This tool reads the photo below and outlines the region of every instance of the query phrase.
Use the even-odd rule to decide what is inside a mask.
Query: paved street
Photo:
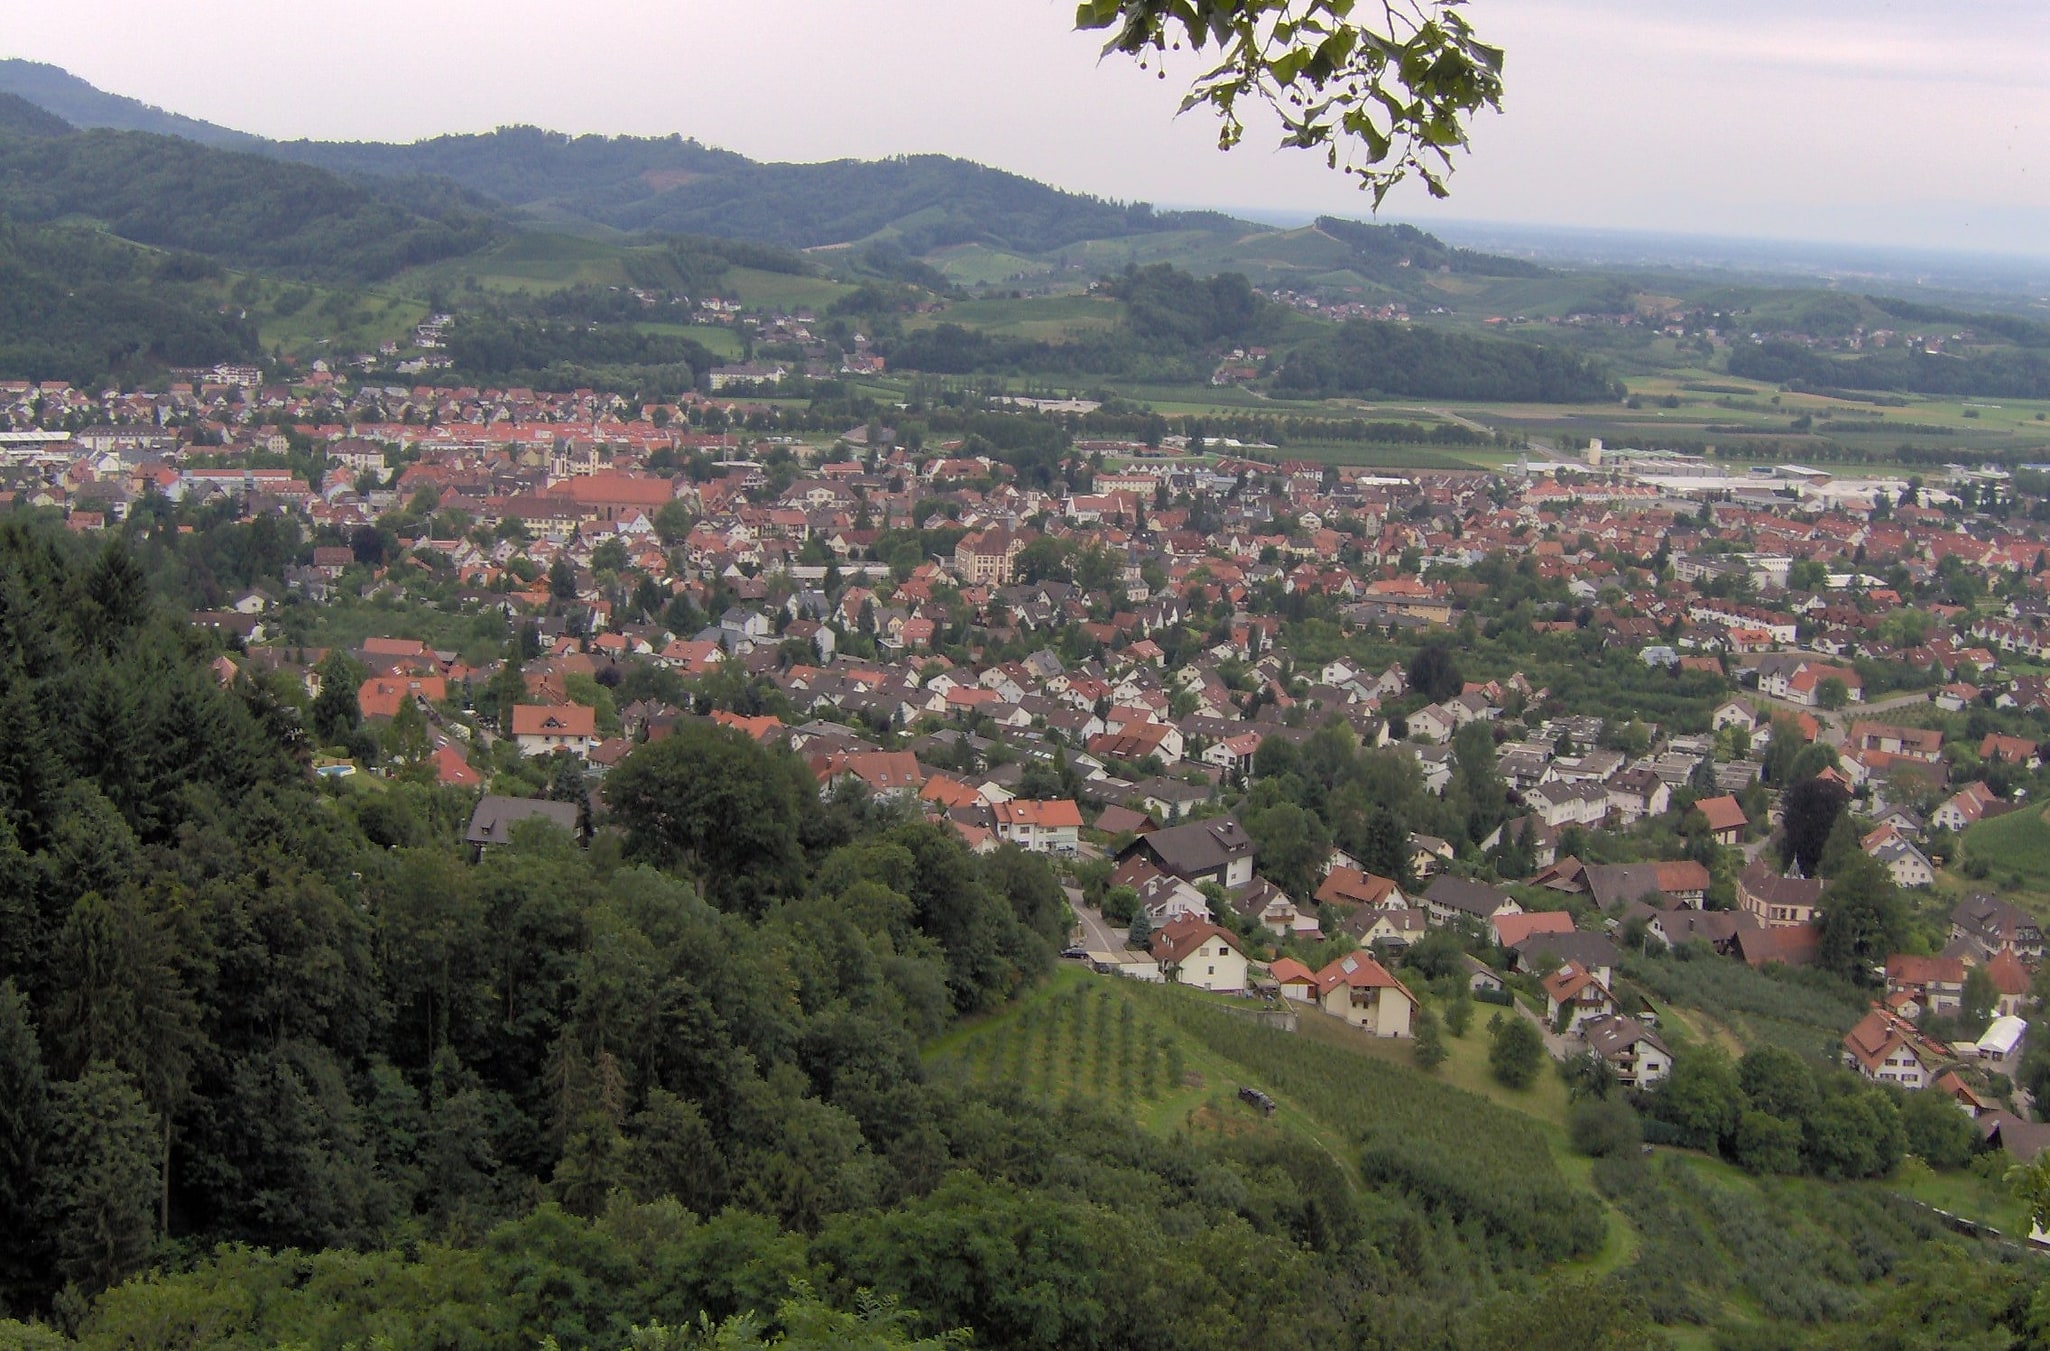
[[[1099,911],[1082,904],[1072,904],[1082,936],[1080,945],[1092,952],[1116,953],[1124,950],[1127,940],[1127,931],[1105,921]]]

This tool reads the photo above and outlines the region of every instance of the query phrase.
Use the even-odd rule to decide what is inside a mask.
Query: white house
[[[1590,1018],[1580,1028],[1590,1050],[1608,1064],[1619,1084],[1636,1089],[1646,1088],[1669,1077],[1672,1067],[1672,1054],[1652,1030],[1636,1019],[1617,1016]]]
[[[1247,988],[1248,963],[1235,938],[1229,931],[1205,921],[1187,920],[1168,925],[1154,935],[1151,950],[1165,980],[1208,991],[1239,993]]]
[[[998,837],[1029,851],[1072,856],[1077,852],[1081,819],[1077,803],[1067,799],[1040,801],[1019,798],[998,802],[992,808]]]

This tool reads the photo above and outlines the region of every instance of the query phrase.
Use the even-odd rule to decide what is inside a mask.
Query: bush
[[[1418,1008],[1413,1034],[1412,1057],[1418,1068],[1428,1071],[1433,1070],[1446,1059],[1449,1053],[1445,1046],[1439,1018],[1429,1007]]]
[[[1733,1151],[1734,1161],[1747,1170],[1757,1173],[1793,1174],[1802,1170],[1802,1126],[1797,1122],[1785,1120],[1757,1110],[1746,1110],[1739,1119]]]
[[[1534,1082],[1545,1059],[1545,1049],[1542,1036],[1536,1027],[1521,1016],[1497,1016],[1493,1028],[1489,1059],[1491,1071],[1498,1081],[1511,1088],[1524,1089]]]
[[[1636,1112],[1620,1098],[1603,1098],[1589,1097],[1575,1104],[1569,1113],[1568,1124],[1569,1139],[1577,1151],[1590,1157],[1603,1158],[1635,1149],[1642,1141],[1642,1132]]]
[[[1961,1168],[1971,1161],[1976,1138],[1971,1119],[1962,1112],[1948,1094],[1932,1089],[1904,1094],[1899,1109],[1900,1122],[1906,1150],[1935,1168],[1945,1169]]]

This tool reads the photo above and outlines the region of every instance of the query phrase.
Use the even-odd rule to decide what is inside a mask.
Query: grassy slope
[[[2050,821],[2045,820],[2045,810],[2028,805],[2018,810],[1974,824],[1963,833],[1962,850],[1965,858],[1986,861],[1996,879],[2019,874],[2027,891],[2050,891]]]

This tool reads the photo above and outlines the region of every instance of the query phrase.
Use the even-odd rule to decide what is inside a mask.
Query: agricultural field
[[[383,341],[404,342],[428,313],[426,305],[417,298],[385,288],[328,287],[245,274],[230,274],[210,287],[221,304],[243,308],[256,322],[263,351],[279,350],[310,360],[334,352],[350,353],[374,349]]]
[[[764,271],[743,267],[732,267],[717,286],[720,296],[750,308],[794,310],[823,308],[854,290],[852,286],[821,277]]]
[[[1514,453],[1492,449],[1354,442],[1328,443],[1292,442],[1281,451],[1288,458],[1330,465],[1407,470],[1468,470],[1499,467],[1514,458]]]
[[[680,324],[656,322],[645,322],[633,325],[637,330],[652,334],[664,334],[688,338],[698,343],[717,356],[736,362],[742,359],[744,347],[740,334],[730,326],[719,324]]]
[[[1090,334],[1112,331],[1123,319],[1124,307],[1120,302],[1102,296],[1068,295],[1019,299],[995,298],[958,301],[932,313],[907,319],[904,326],[908,332],[950,323],[998,336],[1036,341],[1059,342]]]
[[[1961,858],[1987,864],[1990,880],[2008,886],[2018,877],[2023,889],[2034,892],[2050,892],[2050,821],[2045,820],[2045,809],[2032,805],[1970,825],[1961,838]]]
[[[1065,969],[1045,993],[940,1041],[929,1058],[956,1067],[975,1084],[1011,1084],[1034,1096],[1058,1099],[1079,1097],[1123,1105],[1141,1113],[1206,1083],[1201,1070],[1191,1071],[1191,1049],[1153,1009],[1142,1009],[1127,985]]]
[[[479,252],[402,273],[400,284],[422,293],[437,285],[453,292],[475,286],[489,292],[539,294],[577,285],[620,286],[631,282],[626,261],[634,247],[592,238],[549,232],[527,231],[513,234]]]
[[[1854,1025],[1865,1010],[1856,992],[1767,974],[1734,962],[1685,961],[1668,957],[1632,957],[1625,959],[1619,973],[1624,988],[1642,994],[1680,1015],[1695,1034],[1710,1037],[1736,1054],[1751,1046],[1778,1045],[1811,1058],[1831,1056],[1840,1037]],[[1661,1014],[1662,1027],[1674,1021]]]

